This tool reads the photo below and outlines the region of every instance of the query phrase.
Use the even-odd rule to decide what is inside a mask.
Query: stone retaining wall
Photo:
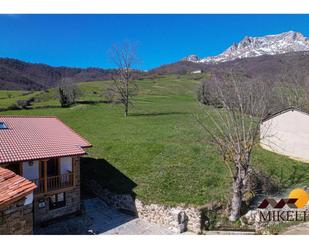
[[[90,188],[97,196],[103,200],[110,206],[114,208],[125,210],[131,212],[135,214],[139,217],[150,222],[160,224],[171,229],[175,231],[181,232],[183,228],[179,221],[180,216],[184,213],[187,218],[187,230],[191,231],[195,233],[200,233],[203,221],[202,213],[206,210],[210,210],[214,205],[210,205],[202,207],[193,207],[179,206],[173,207],[165,205],[157,204],[146,204],[129,194],[117,194],[113,193],[106,189],[104,189],[98,184],[93,180],[88,183]]]
[[[202,213],[201,209],[192,207],[179,207],[181,206],[174,207],[170,207],[166,205],[154,204],[145,204],[139,200],[136,200],[135,203],[137,212],[139,217],[146,220],[150,222],[157,223],[165,226],[172,230],[177,232],[181,232],[182,226],[179,221],[180,215],[184,213],[187,217],[187,230],[197,233],[201,233],[201,221]]]

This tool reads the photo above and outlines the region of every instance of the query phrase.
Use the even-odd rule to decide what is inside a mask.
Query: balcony
[[[74,186],[74,174],[72,173],[68,173],[66,174],[58,175],[49,177],[32,180],[37,186],[37,188],[35,190],[35,194],[47,193],[50,192],[62,189],[66,189],[65,188]]]

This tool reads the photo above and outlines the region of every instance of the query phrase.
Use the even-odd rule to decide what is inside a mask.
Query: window
[[[4,122],[0,122],[0,129],[7,129],[7,127],[5,123]]]
[[[51,210],[63,207],[67,204],[66,203],[65,193],[58,193],[60,194],[56,194],[49,197],[49,209]]]

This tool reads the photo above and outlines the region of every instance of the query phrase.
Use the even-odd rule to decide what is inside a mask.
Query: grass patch
[[[38,95],[42,92],[34,91],[35,92],[29,91],[20,91],[4,90],[0,90],[0,109],[4,110],[15,104],[19,100],[27,100],[33,97],[39,96]]]

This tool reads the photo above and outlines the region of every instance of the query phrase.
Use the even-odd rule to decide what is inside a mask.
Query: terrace
[[[35,183],[37,187],[34,192],[37,195],[45,193],[49,193],[55,191],[64,189],[75,186],[75,163],[73,158],[69,157],[65,157],[61,158],[52,158],[47,160],[37,161],[28,161],[3,165],[2,166],[30,180]]]

